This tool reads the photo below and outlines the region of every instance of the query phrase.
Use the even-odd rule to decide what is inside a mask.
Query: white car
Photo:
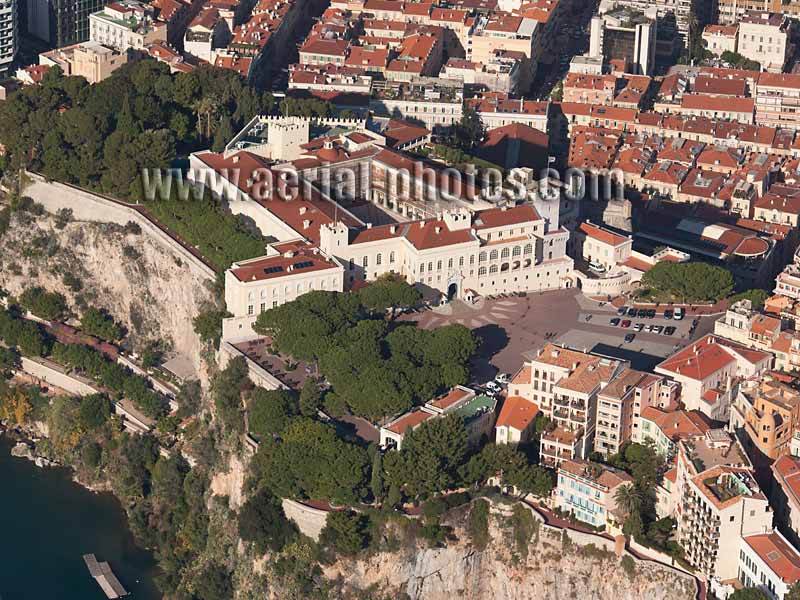
[[[486,385],[485,387],[489,390],[490,390],[494,392],[499,392],[501,388],[501,387],[497,382],[493,381],[489,381]]]
[[[684,317],[684,309],[680,307],[676,307],[673,313],[673,319],[676,320],[682,320]]]
[[[495,377],[494,381],[500,384],[504,384],[509,382],[511,376],[507,373],[498,373]]]

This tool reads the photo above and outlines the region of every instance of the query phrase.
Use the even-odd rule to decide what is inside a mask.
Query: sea
[[[10,456],[12,441],[0,435],[0,600],[102,600],[107,598],[88,571],[82,558],[83,554],[94,553],[99,561],[107,561],[133,600],[161,600],[153,579],[157,572],[155,560],[151,553],[137,546],[129,529],[123,508],[111,493],[92,493],[71,480],[71,470],[60,468],[38,468],[29,460]]]

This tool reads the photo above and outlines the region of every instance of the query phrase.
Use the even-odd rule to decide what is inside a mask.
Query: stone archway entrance
[[[454,282],[448,285],[446,297],[448,302],[454,299],[458,298],[458,284]]]

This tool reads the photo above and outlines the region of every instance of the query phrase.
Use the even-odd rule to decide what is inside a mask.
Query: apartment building
[[[650,76],[654,71],[657,41],[657,25],[655,20],[645,17],[643,13],[624,5],[615,5],[613,9],[604,12],[592,18],[590,32],[588,58],[602,58],[605,64],[609,64],[613,61],[619,61],[625,65],[624,72]]]
[[[477,111],[487,129],[492,129],[513,124],[522,124],[546,133],[549,131],[548,126],[550,115],[550,103],[521,99],[511,99],[506,95],[497,93],[484,95],[484,97],[468,99],[466,104]]]
[[[681,499],[681,514],[678,525],[678,539],[684,551],[685,560],[696,569],[710,578],[715,578],[722,581],[737,578],[739,571],[739,556],[730,549],[739,547],[739,541],[743,537],[771,532],[773,515],[766,497],[759,488],[750,469],[725,466],[715,466],[702,472],[686,481]]]
[[[800,580],[800,552],[790,544],[788,540],[777,531],[744,537],[740,547],[739,558],[738,580],[743,586],[759,589],[769,597],[778,600],[785,600],[790,589]]]
[[[770,503],[774,510],[776,527],[794,544],[800,544],[800,460],[797,456],[783,454],[770,467],[775,482],[770,491]]]
[[[25,11],[27,15],[27,33],[46,42],[49,46],[58,48],[90,40],[90,23],[89,18],[91,14],[101,10],[106,3],[105,0],[31,0],[25,3]],[[6,7],[15,2],[5,2]]]
[[[90,41],[52,50],[39,55],[39,64],[45,66],[59,66],[63,72],[65,76],[82,76],[91,84],[97,83],[107,78],[118,68],[128,63],[127,53],[121,52],[96,42]]]
[[[727,52],[735,53],[737,50],[738,34],[739,30],[737,25],[726,26],[722,25],[707,25],[703,31],[702,38],[706,45],[706,49],[713,54],[718,57]]]
[[[723,421],[729,420],[730,408],[736,396],[741,381],[762,376],[771,367],[772,357],[769,353],[749,348],[714,335],[708,334],[674,353],[656,366],[655,372],[671,378],[681,384],[681,398],[687,410],[699,411],[712,420]]]
[[[151,6],[132,0],[123,0],[119,2],[108,3],[100,12],[92,13],[89,17],[90,40],[121,51],[132,49],[138,50],[143,49],[159,40],[165,40],[167,36],[167,24],[156,20],[155,11]]]
[[[764,72],[759,75],[755,88],[756,124],[763,125],[796,129],[800,128],[800,74],[781,74]]]
[[[553,426],[542,433],[540,440],[540,461],[549,466],[556,466],[566,459],[585,458],[594,450],[598,395],[606,386],[623,372],[628,363],[548,343],[528,360],[509,386],[509,396],[519,396],[537,405],[543,414],[551,420]]]
[[[669,461],[676,455],[678,441],[685,439],[703,437],[711,428],[706,418],[700,413],[696,411],[674,410],[664,410],[654,406],[648,406],[643,408],[639,417],[639,430],[638,443],[652,442],[657,451]]]
[[[724,316],[714,323],[714,334],[744,345],[749,347],[767,351],[771,350],[781,331],[782,327],[780,319],[753,310],[751,300],[743,299],[728,307]]]
[[[587,263],[590,270],[599,273],[609,272],[619,264],[627,260],[631,255],[633,241],[632,237],[618,234],[608,229],[586,221],[579,226],[575,237],[576,249],[580,249],[580,256]]]
[[[610,526],[619,528],[625,516],[620,513],[615,496],[620,487],[633,484],[633,477],[622,471],[608,466],[581,460],[564,460],[557,468],[557,482],[554,497],[555,508],[571,514],[578,520],[596,527]]]
[[[466,59],[478,63],[489,63],[499,51],[514,52],[525,58],[524,69],[526,73],[526,82],[534,79],[541,50],[541,26],[536,20],[498,11],[487,15],[478,14],[469,39],[466,51]]]
[[[0,74],[9,69],[11,64],[15,59],[19,44],[20,27],[18,15],[18,0],[2,0],[0,3]]]
[[[780,13],[759,12],[753,11],[745,14],[739,22],[737,50],[744,57],[759,63],[764,70],[773,73],[781,73],[789,57],[790,21],[787,17]]]
[[[536,404],[520,396],[510,396],[505,399],[495,426],[495,444],[517,444],[524,443],[530,440],[534,433],[535,421],[540,409]]]
[[[772,376],[765,376],[759,381],[748,382],[740,387],[730,425],[743,428],[747,435],[744,441],[746,447],[771,460],[790,453],[792,437],[800,423],[800,391]]]

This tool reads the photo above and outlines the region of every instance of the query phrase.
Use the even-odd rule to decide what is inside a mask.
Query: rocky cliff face
[[[356,588],[378,590],[392,598],[402,597],[403,592],[412,600],[563,600],[578,598],[586,600],[687,600],[695,597],[695,588],[692,580],[653,563],[635,561],[630,558],[620,560],[613,552],[590,545],[565,544],[559,535],[538,528],[527,544],[527,555],[521,551],[505,516],[495,514],[490,517],[491,540],[485,549],[480,551],[471,546],[463,529],[455,528],[458,540],[450,543],[444,548],[426,548],[421,546],[397,552],[376,554],[365,560],[340,562],[327,570],[326,575],[341,582],[344,590]]]
[[[201,344],[192,327],[192,319],[204,303],[212,301],[213,296],[207,281],[192,272],[171,248],[134,227],[124,227],[117,224],[77,221],[45,213],[37,216],[25,211],[18,211],[13,214],[10,227],[0,238],[0,287],[14,295],[33,285],[40,285],[49,290],[64,293],[75,313],[80,313],[80,306],[84,304],[107,308],[116,320],[126,326],[129,332],[128,343],[135,349],[141,349],[149,340],[163,340],[176,351],[189,358],[197,371],[201,372]]]

